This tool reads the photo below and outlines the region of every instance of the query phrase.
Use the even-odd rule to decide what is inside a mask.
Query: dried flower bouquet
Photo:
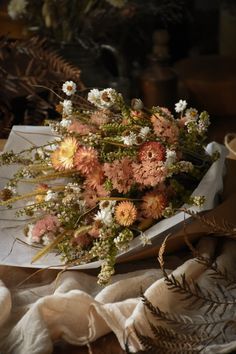
[[[148,241],[145,237],[145,230],[162,219],[175,214],[183,203],[202,206],[206,198],[202,195],[191,197],[192,192],[217,156],[207,154],[205,148],[206,133],[209,125],[209,117],[207,112],[199,113],[195,108],[187,108],[186,101],[181,100],[175,105],[176,117],[166,108],[154,107],[148,111],[139,99],[133,99],[129,106],[124,100],[121,94],[110,88],[101,90],[91,89],[86,99],[76,94],[76,84],[72,81],[66,81],[62,88],[65,99],[60,97],[60,102],[56,108],[63,118],[59,121],[47,121],[57,138],[42,146],[33,147],[20,153],[6,152],[0,156],[0,165],[21,164],[21,166],[1,191],[0,205],[11,208],[14,203],[20,200],[28,201],[17,212],[18,216],[27,215],[29,219],[25,228],[28,243],[43,245],[32,261],[35,261],[47,253],[56,249],[64,264],[73,265],[84,264],[97,260],[101,260],[101,270],[97,280],[101,284],[106,284],[114,272],[115,259],[119,252],[127,249],[131,240],[142,233],[144,245]],[[23,181],[33,187],[28,193],[20,193],[18,187]]]

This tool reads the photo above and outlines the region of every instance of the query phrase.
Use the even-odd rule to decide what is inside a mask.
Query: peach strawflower
[[[124,158],[120,160],[116,160],[111,163],[105,163],[104,166],[104,172],[107,177],[112,181],[113,187],[115,190],[116,188],[119,193],[127,193],[130,189],[132,185],[133,181],[133,179],[132,160],[129,158]]]
[[[101,109],[103,110],[93,112],[90,117],[91,123],[96,124],[94,125],[100,126],[109,122],[110,118],[110,111],[105,109]]]
[[[144,216],[148,218],[158,219],[162,216],[162,212],[163,212],[167,205],[167,198],[165,194],[163,192],[159,191],[153,191],[147,193],[142,197],[143,201],[140,206]]]
[[[135,181],[140,184],[146,186],[156,186],[163,182],[165,179],[167,175],[167,170],[165,166],[164,166],[162,162],[150,161],[143,161],[145,162],[139,164],[135,163],[132,164],[133,169],[133,173]]]
[[[79,147],[75,155],[74,164],[77,170],[86,175],[92,172],[99,163],[98,160],[98,152],[94,149],[95,148],[82,146],[83,147]]]
[[[154,131],[157,136],[162,138],[166,140],[169,144],[176,144],[178,140],[179,133],[179,129],[176,121],[170,115],[169,119],[165,118],[160,114],[156,113],[151,116],[151,121],[153,124]]]
[[[95,127],[84,124],[76,120],[74,121],[73,121],[71,125],[68,127],[68,131],[71,132],[77,133],[83,136],[86,135],[87,135],[92,132],[96,132],[96,131]]]
[[[132,202],[128,201],[122,201],[124,202],[120,202],[115,208],[115,218],[118,224],[122,225],[123,226],[128,226],[132,225],[135,221],[137,217],[137,210],[135,206]]]
[[[51,155],[51,162],[54,169],[55,167],[55,169],[60,171],[64,169],[60,161],[59,156],[60,151],[59,148],[55,150]]]
[[[165,159],[166,152],[164,147],[160,142],[156,142],[155,141],[151,142],[146,142],[142,144],[139,150],[138,155],[139,158],[141,162],[148,161],[152,162],[153,161],[164,161]]]
[[[51,160],[53,167],[57,170],[65,170],[73,168],[74,164],[74,157],[77,150],[78,146],[77,140],[73,137],[68,137],[63,141],[62,141],[59,147],[53,152],[51,156]]]

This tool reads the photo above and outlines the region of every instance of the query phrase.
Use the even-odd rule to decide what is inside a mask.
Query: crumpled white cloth
[[[96,277],[76,271],[68,271],[62,274],[58,281],[54,281],[48,284],[19,288],[9,289],[0,281],[0,353],[8,354],[44,354],[51,353],[53,349],[53,342],[60,338],[72,344],[83,345],[93,341],[111,331],[114,332],[123,348],[127,337],[130,350],[135,351],[141,350],[141,346],[135,334],[134,327],[144,334],[151,335],[143,304],[140,297],[141,289],[152,303],[159,306],[162,311],[166,311],[190,315],[195,313],[186,312],[181,296],[168,289],[164,281],[161,270],[157,269],[141,270],[114,276],[111,284],[104,288],[99,287],[96,282]],[[216,288],[216,283],[209,276],[209,271],[193,258],[188,260],[172,272],[178,280],[183,272],[188,279],[194,279],[209,290]],[[218,267],[234,274],[236,262],[236,241],[226,240],[217,259]],[[236,348],[236,333],[231,335],[227,343],[220,345],[213,341],[202,353],[229,353]],[[219,247],[219,242],[212,238],[204,238],[199,242],[198,249],[201,254],[208,257],[214,257],[217,242]],[[236,320],[236,306],[230,308],[232,320]]]

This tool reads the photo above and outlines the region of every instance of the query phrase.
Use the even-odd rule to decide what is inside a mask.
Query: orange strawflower
[[[118,204],[115,209],[115,218],[118,223],[119,224],[123,226],[128,226],[132,225],[135,221],[137,217],[137,210],[135,206],[132,202],[128,201],[123,201]]]
[[[165,194],[163,192],[159,191],[153,191],[147,193],[142,197],[143,201],[141,205],[141,209],[143,213],[144,216],[148,218],[158,219],[162,216],[162,212],[163,212],[167,205],[167,198]]]

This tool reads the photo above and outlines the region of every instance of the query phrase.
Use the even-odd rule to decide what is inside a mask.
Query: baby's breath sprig
[[[25,157],[15,153],[12,151],[8,151],[3,153],[0,155],[0,166],[14,164],[19,164],[28,165],[31,161],[31,159]]]

